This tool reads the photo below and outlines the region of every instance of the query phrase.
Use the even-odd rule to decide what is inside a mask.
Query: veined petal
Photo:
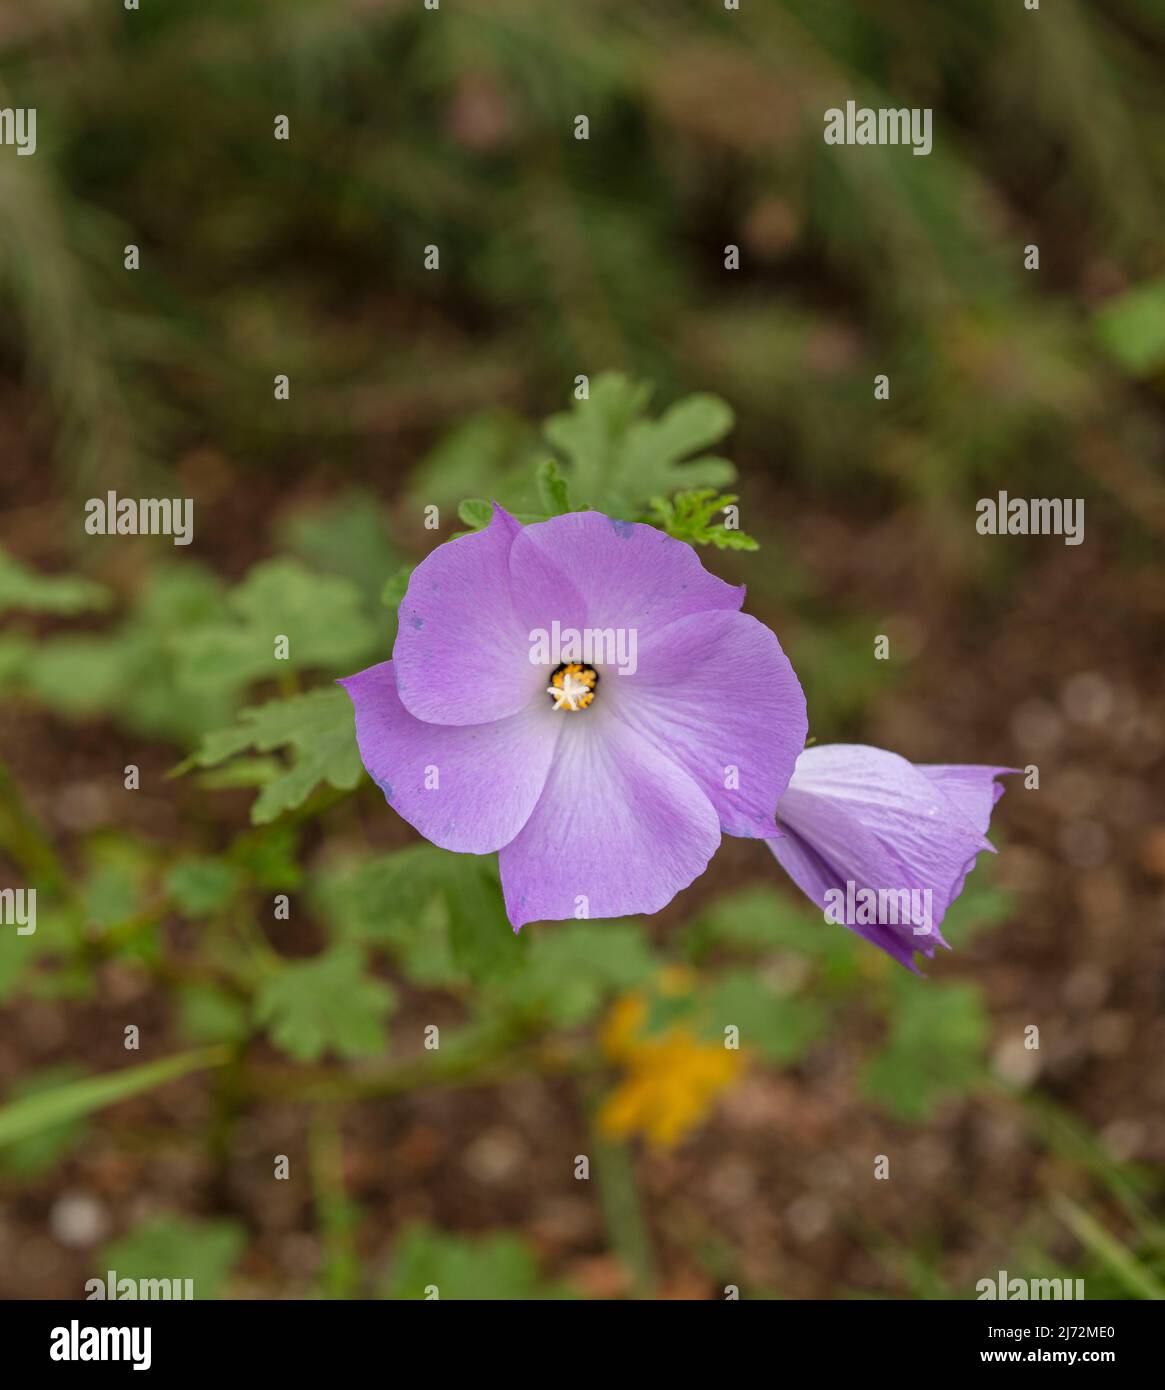
[[[777,802],[789,783],[807,732],[805,695],[775,635],[752,615],[722,610],[684,617],[656,631],[638,649],[638,671],[624,677],[613,671],[604,676],[603,697],[621,719],[689,773],[716,807],[723,833],[760,838],[773,837]]]
[[[788,787],[778,806],[777,821],[787,836],[767,841],[774,855],[802,890],[824,909],[830,906],[826,894],[868,891],[891,894],[925,894],[926,912],[892,920],[879,911],[876,922],[846,921],[846,925],[909,966],[915,949],[931,957],[936,943],[946,945],[937,929],[982,849],[992,849],[984,837],[991,809],[1002,790],[993,781],[1005,769],[962,767],[919,768],[891,752],[859,745],[830,745],[806,749],[800,756]]]
[[[685,615],[719,609],[740,610],[744,588],[727,584],[705,569],[693,547],[647,525],[618,521],[596,512],[578,512],[523,527],[514,542],[509,559],[515,603],[527,629],[548,628],[555,619],[564,627],[636,630],[642,637]]]
[[[583,916],[602,918],[657,911],[702,873],[720,841],[717,813],[703,791],[684,770],[611,714],[597,708],[578,715],[558,714],[564,725],[542,795],[521,832],[500,852],[499,861],[508,915],[516,930],[528,921]]]
[[[518,522],[497,505],[488,528],[438,546],[415,568],[400,607],[398,634],[393,649],[394,675],[400,700],[412,715],[427,722],[455,726],[477,725],[514,715],[535,699],[545,685],[543,668],[531,664],[527,632],[518,616],[510,593],[509,558],[512,545],[522,530]]]
[[[416,719],[402,704],[395,687],[395,662],[384,662],[339,682],[347,690],[355,709],[357,740],[364,765],[398,813],[434,844],[449,850],[482,854],[497,850],[514,838],[526,823],[543,790],[561,728],[548,705],[532,704],[509,718],[470,726],[433,724]]]

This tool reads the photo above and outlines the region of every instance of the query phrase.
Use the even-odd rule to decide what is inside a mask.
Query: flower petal
[[[655,912],[702,873],[720,841],[717,812],[693,779],[620,721],[596,707],[584,713],[555,715],[564,723],[543,793],[523,830],[500,852],[500,869],[508,916],[516,929],[533,920],[554,920],[583,915],[596,918]]]
[[[384,662],[339,682],[347,690],[355,709],[357,739],[363,764],[399,814],[434,844],[449,850],[482,854],[495,851],[513,839],[526,823],[543,790],[561,728],[548,705],[532,704],[520,713],[501,720],[470,726],[433,725],[414,718],[400,701],[395,682],[395,662]]]
[[[686,615],[716,609],[740,610],[744,587],[729,585],[705,570],[694,548],[648,525],[618,521],[596,512],[578,512],[522,527],[510,553],[510,568],[516,605],[528,629],[548,628],[556,618],[564,627],[625,628],[646,634]]]
[[[1004,786],[995,780],[999,776],[1017,773],[1018,769],[980,765],[920,765],[916,769],[940,787],[950,802],[957,807],[967,822],[985,836],[993,809],[1005,790]],[[972,854],[951,893],[951,902],[958,897],[964,885],[966,874],[973,870],[977,854]],[[981,848],[994,852],[992,847],[984,838]]]
[[[397,691],[406,709],[417,718],[437,724],[461,726],[482,724],[516,714],[543,691],[545,670],[530,663],[527,630],[517,616],[511,595],[508,563],[511,547],[522,527],[497,505],[487,529],[439,545],[415,568],[400,607],[399,629],[392,653]]]
[[[767,841],[774,855],[802,890],[825,909],[827,890],[888,890],[895,893],[930,890],[930,907],[922,922],[845,923],[908,966],[916,949],[933,956],[935,942],[945,945],[938,928],[951,902],[957,897],[979,851],[992,848],[983,836],[995,798],[994,779],[1002,768],[931,768],[932,775],[890,752],[860,745],[832,745],[807,749],[800,756],[788,789],[778,805],[777,820],[787,837]],[[930,930],[916,934],[915,924]]]
[[[692,776],[716,808],[724,834],[764,838],[774,836],[776,806],[789,781],[807,735],[806,700],[797,678],[774,633],[752,616],[730,610],[684,617],[655,632],[638,649],[638,671],[624,677],[613,671],[605,675],[601,694],[621,719]]]

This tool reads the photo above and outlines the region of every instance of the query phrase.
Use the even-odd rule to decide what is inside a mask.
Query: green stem
[[[367,1070],[341,1071],[326,1067],[287,1066],[253,1063],[244,1068],[244,1084],[249,1091],[266,1098],[309,1101],[318,1103],[358,1101],[408,1093],[430,1088],[497,1085],[518,1077],[584,1075],[598,1067],[598,1058],[589,1050],[566,1051],[539,1045],[482,1053],[475,1039],[441,1051]]]
[[[317,1223],[323,1247],[323,1258],[320,1278],[325,1298],[343,1300],[354,1298],[358,1294],[359,1266],[354,1237],[358,1214],[355,1205],[348,1197],[344,1187],[342,1141],[337,1114],[334,1107],[321,1105],[314,1108],[309,1131],[309,1147],[311,1176]]]
[[[608,1139],[600,1130],[594,1117],[596,1110],[591,1105],[591,1143],[600,1202],[611,1247],[631,1273],[631,1297],[648,1299],[654,1296],[657,1280],[652,1240],[641,1201],[633,1151],[627,1143]]]
[[[1087,1212],[1060,1192],[1052,1198],[1052,1204],[1058,1216],[1069,1228],[1083,1246],[1110,1268],[1127,1290],[1136,1297],[1157,1301],[1165,1300],[1165,1286],[1130,1251]]]
[[[68,890],[68,878],[63,865],[50,838],[29,809],[18,784],[4,764],[0,761],[0,842],[36,888],[52,892]]]

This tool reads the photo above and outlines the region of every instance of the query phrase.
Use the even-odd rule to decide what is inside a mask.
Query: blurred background
[[[969,1298],[983,1277],[1083,1277],[1088,1297],[1157,1298],[1165,1291],[1163,537],[1165,530],[1165,12],[1158,0],[985,0],[967,7],[908,0],[592,0],[581,6],[534,0],[173,0],[140,8],[45,0],[0,12],[0,106],[38,110],[36,154],[0,150],[0,882],[39,891],[36,934],[0,925],[0,1296],[81,1298],[90,1276],[194,1278],[196,1297],[442,1297],[846,1297]],[[490,863],[424,847],[361,772],[331,680],[387,655],[407,566],[475,517],[474,497],[537,512],[549,457],[569,476],[593,465],[635,513],[692,453],[693,481],[731,490],[758,551],[704,553],[777,631],[805,686],[814,738],[873,743],[917,760],[1038,766],[1038,790],[1010,778],[984,856],[943,928],[953,946],[916,978],[808,908],[760,845],[727,838],[707,874],[654,919],[507,929]],[[934,151],[824,145],[823,111],[847,102],[934,109]],[[83,504],[108,492],[194,499],[194,541],[86,535]],[[978,536],[974,503],[998,493],[1085,499],[1085,540]],[[740,1019],[746,1046],[726,1054],[707,1020]],[[292,634],[292,659],[274,672],[272,634]]]

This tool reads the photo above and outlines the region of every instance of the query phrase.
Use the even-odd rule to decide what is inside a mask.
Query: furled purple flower
[[[993,849],[985,837],[994,805],[1005,789],[995,779],[1013,769],[985,766],[914,765],[894,753],[862,745],[825,745],[804,749],[776,812],[783,837],[768,839],[769,848],[795,883],[835,921],[843,923],[911,969],[916,949],[932,958],[936,943],[947,946],[938,929],[951,903],[958,897],[980,851]]]
[[[488,529],[439,546],[414,570],[401,610],[393,658],[343,681],[355,707],[357,737],[363,763],[398,813],[436,845],[459,852],[498,852],[506,909],[515,929],[532,920],[655,912],[703,872],[722,834],[765,838],[806,736],[805,700],[799,683],[773,632],[740,610],[745,592],[706,572],[693,548],[649,526],[618,521],[594,512],[571,513],[524,527],[497,505]]]

